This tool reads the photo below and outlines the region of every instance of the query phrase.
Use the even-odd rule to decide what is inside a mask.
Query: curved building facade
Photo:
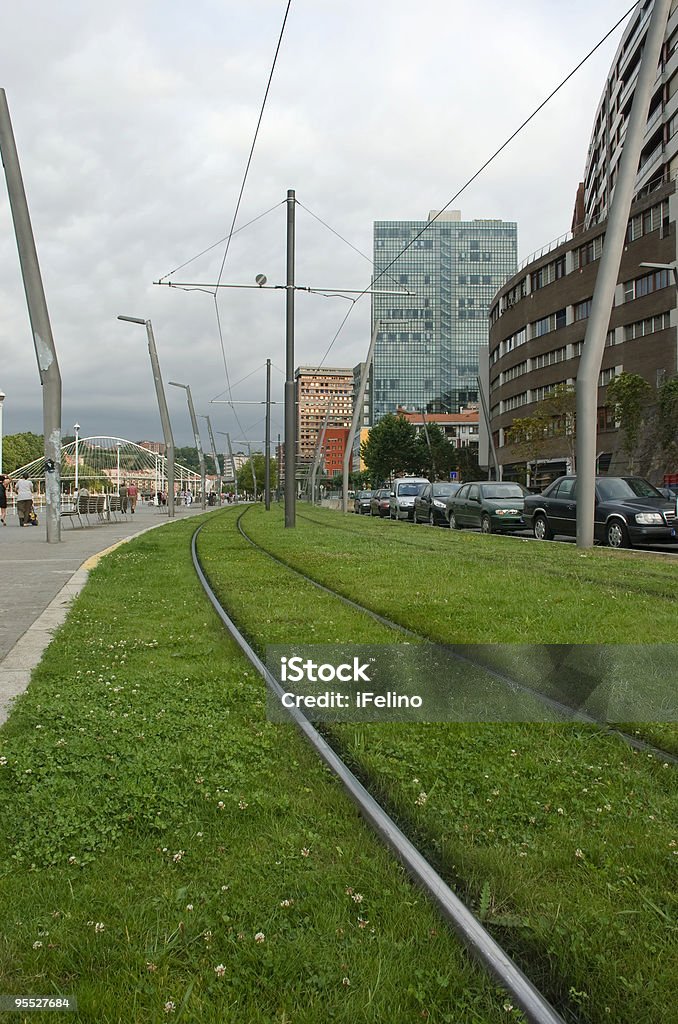
[[[615,185],[639,70],[642,51],[655,0],[645,0],[635,11],[618,47],[596,112],[585,170],[583,206],[580,210],[583,222],[576,217],[575,231],[593,226],[607,217]],[[678,172],[678,0],[672,1],[662,53],[651,98],[636,182],[636,190],[673,178]]]
[[[526,265],[503,286],[491,306],[489,344],[489,419],[496,452],[505,477],[515,476],[526,457],[508,442],[508,432],[514,420],[535,414],[538,404],[559,384],[575,385],[578,365],[584,339],[607,223],[603,220]],[[676,260],[676,224],[678,205],[675,180],[661,180],[644,187],[632,207],[603,360],[598,393],[598,449],[603,471],[612,460],[611,471],[620,468],[616,424],[606,401],[606,384],[623,371],[637,373],[655,385],[678,372],[677,345],[676,286],[672,270],[642,267],[645,262],[669,264]],[[536,483],[543,484],[566,470],[564,440],[554,437],[545,441],[542,472]]]

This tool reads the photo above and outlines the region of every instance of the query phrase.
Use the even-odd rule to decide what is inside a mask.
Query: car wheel
[[[492,533],[492,526],[491,521],[489,516],[483,515],[481,519],[481,533],[488,534]]]
[[[605,537],[607,545],[612,548],[624,548],[630,546],[630,542],[627,528],[621,520],[613,519],[606,526],[605,533]]]
[[[449,525],[450,529],[455,530],[461,529],[458,524],[454,512],[450,512],[449,517]]]
[[[539,515],[534,519],[533,531],[535,538],[539,540],[551,540],[553,537],[553,533],[546,519],[543,515]]]
[[[433,527],[435,526],[435,519],[433,511],[429,511],[429,525]]]

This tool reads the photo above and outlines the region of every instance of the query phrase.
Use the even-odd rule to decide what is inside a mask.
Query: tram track
[[[565,1024],[564,1019],[466,905],[458,897],[432,865],[409,839],[329,743],[299,710],[290,708],[288,715],[325,764],[335,776],[367,822],[403,865],[413,879],[427,894],[472,954],[516,1002],[531,1024]],[[213,589],[198,556],[197,539],[203,525],[192,534],[191,551],[194,568],[201,584],[216,613],[236,643],[265,682],[268,689],[280,699],[285,692],[223,606]],[[238,518],[238,528],[243,537],[253,543],[241,529],[242,512]],[[329,588],[316,584],[336,598],[343,597]],[[370,611],[352,602],[362,613]],[[382,624],[389,621],[378,616]],[[280,562],[276,557],[259,550]]]
[[[386,627],[418,641],[435,645],[456,661],[482,671],[508,688],[512,693],[535,698],[543,704],[545,708],[574,722],[595,726],[603,733],[617,737],[630,747],[664,762],[678,765],[678,756],[624,730],[607,725],[581,709],[576,709],[527,685],[522,681],[503,671],[499,671],[456,650],[454,645],[443,643],[403,625],[360,603],[310,576],[266,549],[246,533],[241,521],[246,513],[246,509],[239,513],[236,523],[240,535],[259,552],[315,587]],[[306,517],[311,522],[316,523],[314,519]],[[337,528],[346,530],[346,526]]]

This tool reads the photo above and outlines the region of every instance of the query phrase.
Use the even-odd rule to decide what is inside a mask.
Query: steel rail
[[[422,888],[426,891],[465,944],[513,998],[531,1024],[564,1024],[563,1019],[410,841],[315,728],[297,708],[289,708],[289,717],[308,740],[321,758],[339,780],[362,814]],[[197,553],[197,538],[202,529],[202,524],[193,534],[191,544],[192,559],[198,577],[215,611],[243,652],[271,690],[280,700],[285,692],[231,619],[212,590]]]
[[[241,536],[257,550],[288,570],[329,595],[338,599],[353,609],[369,616],[382,625],[440,648],[456,660],[476,669],[480,669],[516,693],[535,698],[551,710],[563,715],[571,721],[595,726],[601,733],[618,737],[629,746],[663,761],[678,765],[678,756],[622,730],[608,725],[584,711],[576,709],[527,686],[507,674],[464,655],[454,649],[453,645],[435,641],[392,620],[321,583],[272,553],[252,539],[243,529],[241,521],[249,506],[238,515],[236,524]],[[316,521],[306,517],[310,523]]]

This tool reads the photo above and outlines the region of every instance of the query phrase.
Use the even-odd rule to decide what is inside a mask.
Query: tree
[[[574,470],[576,455],[576,390],[571,384],[558,384],[538,406],[538,410],[552,419],[550,428],[551,436],[562,439],[567,449],[570,465]]]
[[[622,449],[626,455],[628,471],[634,473],[639,460],[642,437],[649,418],[653,395],[653,390],[650,384],[638,374],[623,372],[607,384],[607,400],[612,404],[622,435]]]
[[[542,452],[548,435],[551,418],[542,411],[538,411],[531,416],[515,419],[507,433],[508,443],[513,446],[518,457],[524,457],[528,463],[533,462],[534,466],[533,475],[536,481],[539,458]]]
[[[670,472],[675,472],[678,467],[678,375],[663,381],[658,391],[658,399],[656,409],[656,450],[660,457],[659,471],[663,474]]]
[[[427,424],[419,433],[417,439],[417,445],[419,449],[419,458],[424,474],[432,479],[448,479],[450,471],[457,468],[458,462],[458,451],[452,442],[448,440],[440,426],[434,423]]]
[[[257,452],[241,466],[237,473],[238,491],[253,493],[253,484],[252,467],[253,465],[258,494],[263,492],[265,487],[265,455]],[[277,465],[276,460],[270,459],[270,486],[273,490],[277,485]]]
[[[4,436],[3,441],[3,472],[11,473],[44,455],[44,435],[35,435],[32,431]]]
[[[393,476],[396,472],[418,473],[422,470],[421,449],[417,444],[415,427],[401,415],[387,414],[371,429],[367,440],[361,444],[360,454],[369,472],[373,483],[377,485]]]

